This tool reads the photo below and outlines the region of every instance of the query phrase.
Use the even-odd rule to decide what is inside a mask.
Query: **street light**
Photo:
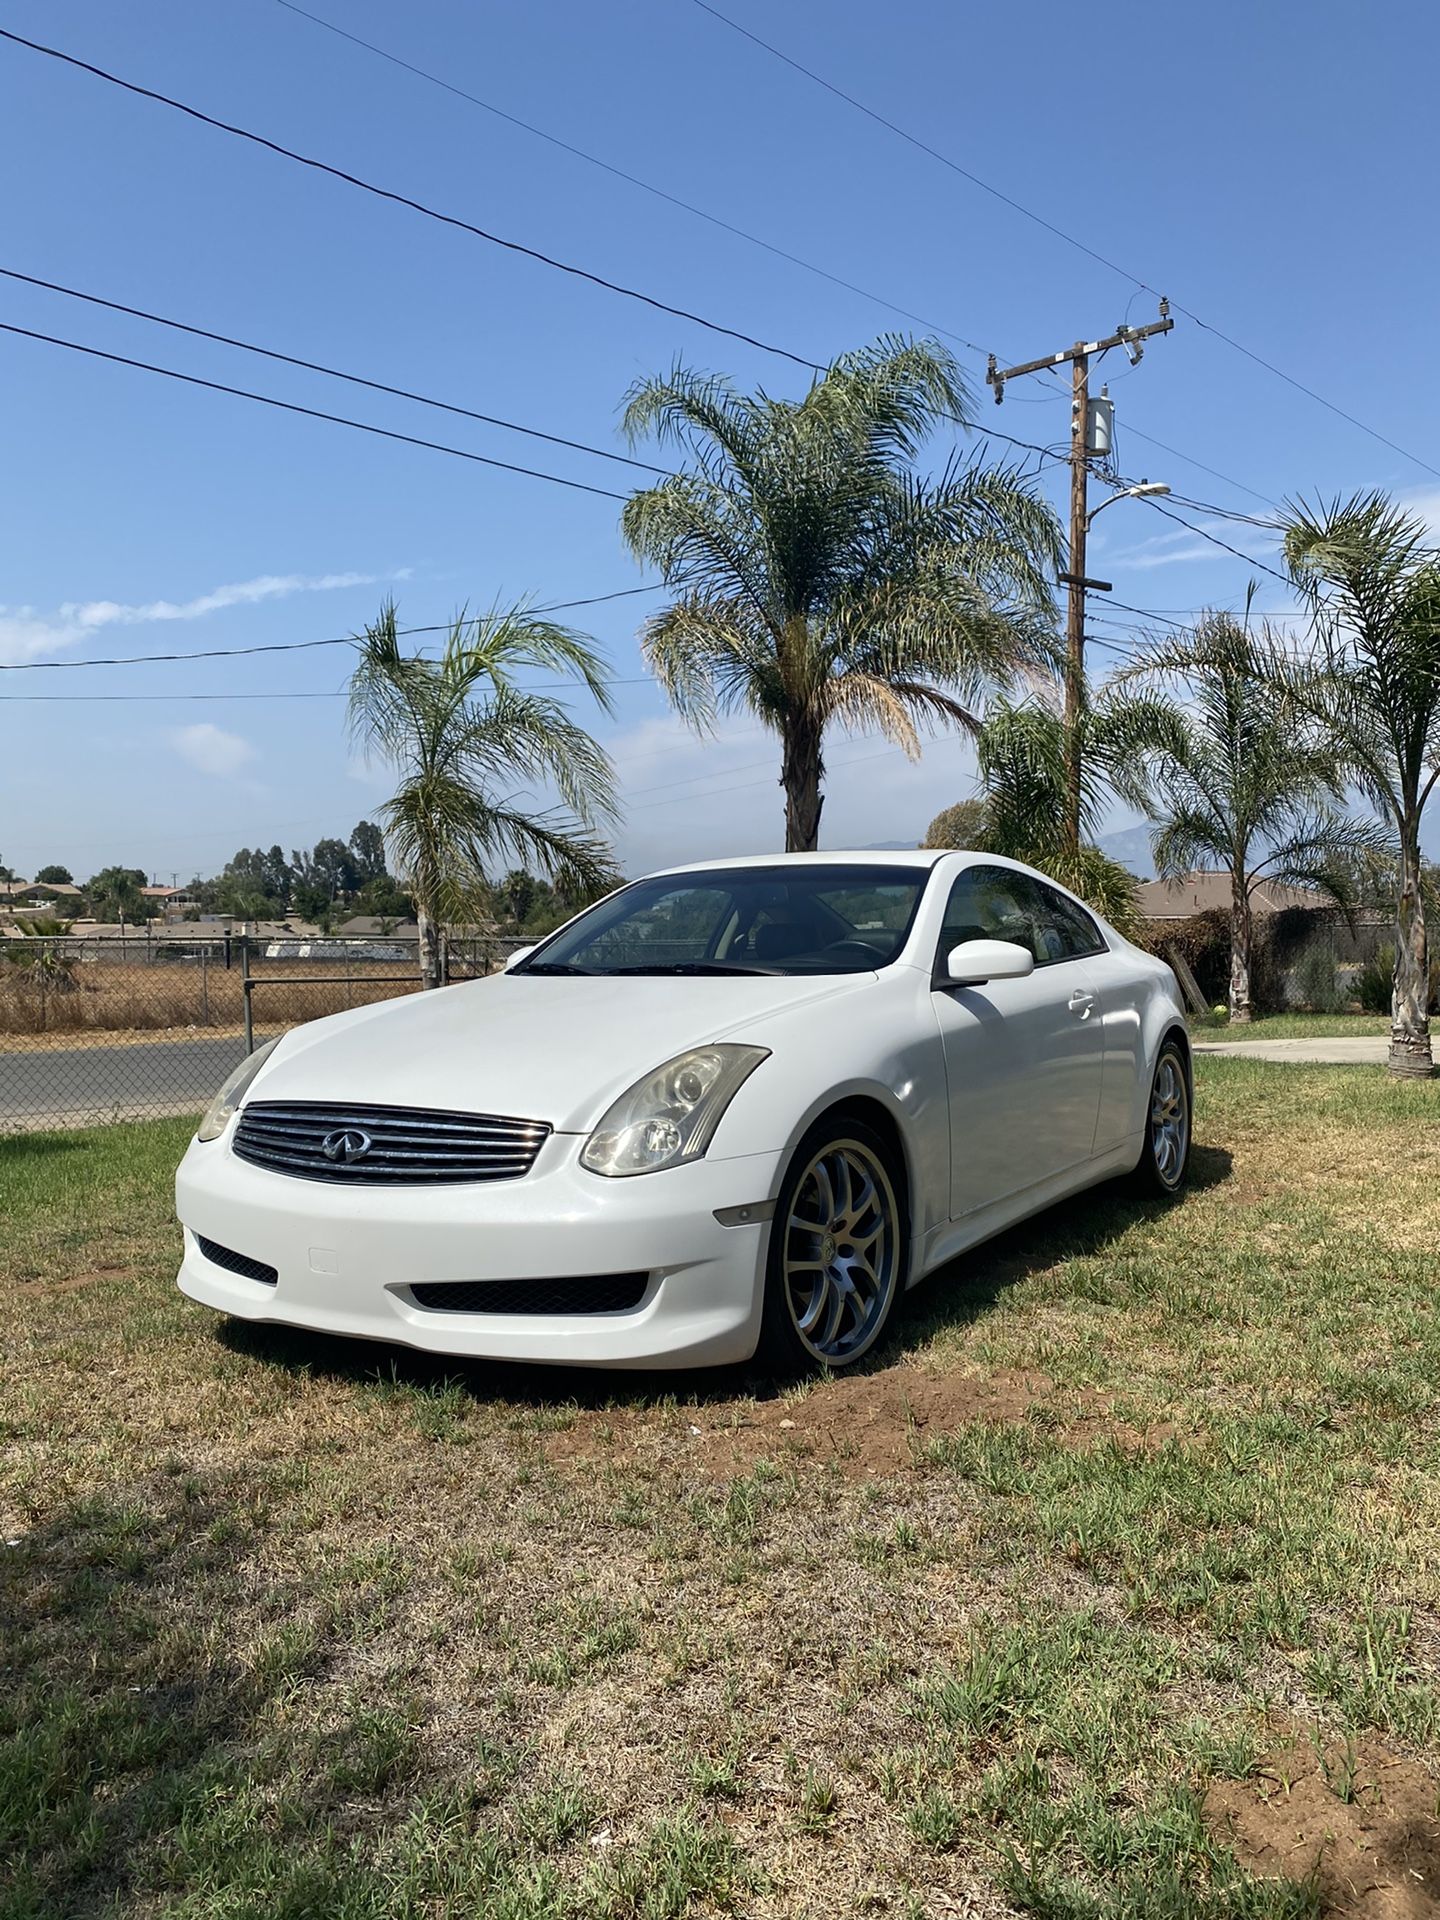
[[[1110,495],[1086,515],[1085,525],[1087,532],[1095,517],[1107,506],[1117,501],[1130,498],[1148,498],[1167,495],[1172,491],[1168,483],[1143,481]]]

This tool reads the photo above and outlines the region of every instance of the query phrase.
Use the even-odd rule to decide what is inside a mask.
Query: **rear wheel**
[[[890,1147],[864,1123],[839,1115],[811,1130],[796,1151],[779,1198],[771,1230],[761,1342],[757,1359],[778,1372],[849,1367],[872,1349],[888,1325],[904,1280],[908,1234]]]
[[[1188,1172],[1192,1132],[1191,1086],[1185,1059],[1179,1042],[1172,1037],[1163,1042],[1154,1073],[1147,1113],[1145,1143],[1135,1175],[1143,1190],[1164,1195],[1174,1194],[1183,1186]]]

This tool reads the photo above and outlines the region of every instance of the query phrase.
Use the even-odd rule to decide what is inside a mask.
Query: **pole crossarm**
[[[1168,299],[1161,298],[1159,319],[1142,327],[1120,326],[1111,336],[1091,341],[1081,341],[1057,353],[1003,369],[999,368],[995,354],[990,354],[986,375],[986,384],[994,388],[996,405],[1002,402],[1005,383],[1009,380],[1033,373],[1042,372],[1082,358],[1088,360],[1119,346],[1140,346],[1146,339],[1172,331],[1175,323],[1169,311]]]

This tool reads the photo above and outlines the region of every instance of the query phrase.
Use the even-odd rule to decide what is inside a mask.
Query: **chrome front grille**
[[[528,1172],[551,1129],[546,1123],[507,1117],[414,1108],[337,1103],[258,1101],[242,1108],[232,1147],[238,1157],[275,1172],[308,1179],[366,1185],[438,1185],[519,1178]]]

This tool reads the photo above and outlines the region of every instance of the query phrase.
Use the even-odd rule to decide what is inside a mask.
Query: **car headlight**
[[[218,1138],[226,1128],[255,1077],[279,1042],[278,1038],[267,1043],[245,1058],[226,1079],[205,1113],[195,1137],[204,1143]]]
[[[581,1164],[593,1172],[614,1177],[634,1176],[687,1163],[702,1157],[729,1103],[746,1079],[770,1055],[767,1048],[718,1044],[688,1051],[670,1060],[634,1085],[609,1108],[591,1135],[581,1155]]]

